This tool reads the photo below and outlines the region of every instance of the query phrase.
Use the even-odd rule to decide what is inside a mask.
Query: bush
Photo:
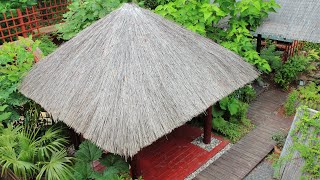
[[[51,40],[50,37],[46,35],[41,35],[43,36],[39,36],[41,37],[37,39],[40,41],[39,47],[41,51],[42,51],[44,56],[46,56],[53,52],[58,46],[52,42],[52,38]]]
[[[5,43],[0,49],[0,122],[5,120],[5,121],[9,122],[20,119],[18,118],[23,115],[24,107],[29,101],[25,96],[18,92],[18,87],[22,79],[31,68],[34,63],[34,56],[32,52],[40,45],[40,41],[32,42],[31,37],[26,39],[21,37],[18,43]],[[26,50],[26,47],[30,47],[32,49],[30,51]]]
[[[295,112],[297,105],[305,105],[311,108],[320,110],[319,109],[320,107],[320,86],[315,84],[316,83],[311,83],[306,86],[303,87],[303,86],[298,89],[293,91],[289,94],[287,99],[285,103],[285,110],[287,115],[293,115]]]
[[[283,132],[279,132],[277,133],[272,136],[272,141],[273,139],[276,143],[276,145],[281,151],[283,148],[286,140],[287,134],[286,134]]]
[[[123,0],[74,0],[68,7],[69,11],[63,15],[64,17],[64,22],[66,22],[62,25],[57,25],[58,29],[58,33],[62,33],[60,37],[64,39],[65,40],[69,40],[82,30],[89,26],[94,22],[105,16],[118,7],[119,7],[122,2],[126,2]]]
[[[282,87],[282,88],[287,89],[289,88],[290,83],[292,83],[297,77],[301,72],[307,71],[311,63],[312,59],[311,60],[308,56],[300,55],[296,55],[294,56],[289,58],[285,63],[280,66],[280,68],[276,71],[274,81]]]
[[[282,52],[280,51],[276,51],[276,46],[277,45],[268,43],[266,47],[262,49],[260,55],[263,59],[267,60],[272,70],[275,71],[281,68],[282,64],[282,62],[281,58]]]
[[[217,104],[213,107],[213,121],[212,119],[213,129],[214,129],[223,134],[227,137],[233,142],[237,141],[253,128],[253,126],[250,121],[247,117],[247,112],[249,105],[246,103],[242,102],[231,95],[223,99]]]

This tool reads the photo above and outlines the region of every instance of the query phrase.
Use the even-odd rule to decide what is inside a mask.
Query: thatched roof
[[[133,4],[124,4],[122,7],[88,27],[72,39],[61,46],[54,52],[35,65],[29,74],[25,77],[21,87],[21,92],[38,103],[49,112],[52,113],[53,118],[62,121],[102,148],[110,152],[126,156],[133,156],[142,148],[148,145],[205,111],[208,107],[237,89],[254,80],[258,75],[254,68],[243,60],[237,55],[208,39],[186,29],[148,10],[143,9]]]
[[[256,33],[261,34],[275,36],[279,36],[283,38],[291,39],[296,40],[310,41],[311,42],[320,43],[320,7],[320,0],[276,0],[278,4],[280,4],[281,8],[277,9],[277,13],[271,13],[269,16],[257,30]]]

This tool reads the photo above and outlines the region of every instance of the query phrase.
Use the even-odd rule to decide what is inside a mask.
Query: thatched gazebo
[[[256,33],[261,34],[267,36],[276,36],[287,39],[307,41],[316,43],[320,43],[320,25],[319,21],[320,17],[320,0],[275,0],[282,7],[275,13],[270,13],[269,18],[265,19],[261,26],[257,29]]]
[[[61,46],[54,52],[36,64],[30,72],[24,79],[20,89],[23,94],[38,103],[51,114],[55,120],[62,121],[89,140],[107,151],[127,157],[132,157],[143,148],[204,112],[215,103],[235,90],[254,80],[258,75],[254,67],[244,61],[241,57],[210,40],[186,29],[148,10],[143,9],[133,4],[124,4],[120,8],[83,30],[75,37]],[[212,119],[211,114],[207,119],[207,129],[211,129],[210,123]],[[207,132],[205,136],[210,138]]]

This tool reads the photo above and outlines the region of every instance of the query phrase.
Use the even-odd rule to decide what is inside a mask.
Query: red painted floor
[[[191,142],[202,134],[202,130],[198,128],[186,125],[185,125],[176,129],[171,133],[165,137],[161,138],[149,146],[140,151],[138,155],[142,171],[142,175],[145,180],[179,180],[183,179],[193,172],[221,150],[230,142],[218,136],[212,135],[215,138],[221,141],[219,145],[218,145],[209,152],[197,146],[192,144]]]
[[[140,151],[138,155],[140,166],[142,171],[142,175],[144,180],[182,180],[196,170],[202,165],[225,147],[230,142],[221,137],[214,135],[211,136],[221,141],[218,145],[209,152],[197,146],[192,144],[191,142],[202,134],[202,130],[198,128],[187,125],[184,125],[174,130],[173,132],[166,136],[161,138],[149,146]],[[93,164],[95,171],[102,171],[106,168],[97,161],[96,160]]]

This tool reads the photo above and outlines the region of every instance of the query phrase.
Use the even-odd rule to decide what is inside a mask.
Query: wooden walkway
[[[287,93],[275,89],[271,89],[262,93],[258,97],[250,106],[248,114],[249,117],[256,126],[257,127],[239,141],[233,145],[231,149],[203,171],[193,179],[200,180],[210,180],[219,179],[224,180],[243,179],[260,161],[264,159],[267,154],[273,149],[274,141],[271,139],[272,135],[282,129],[289,130],[292,120],[289,118],[285,118],[277,113],[280,107],[286,99]]]

